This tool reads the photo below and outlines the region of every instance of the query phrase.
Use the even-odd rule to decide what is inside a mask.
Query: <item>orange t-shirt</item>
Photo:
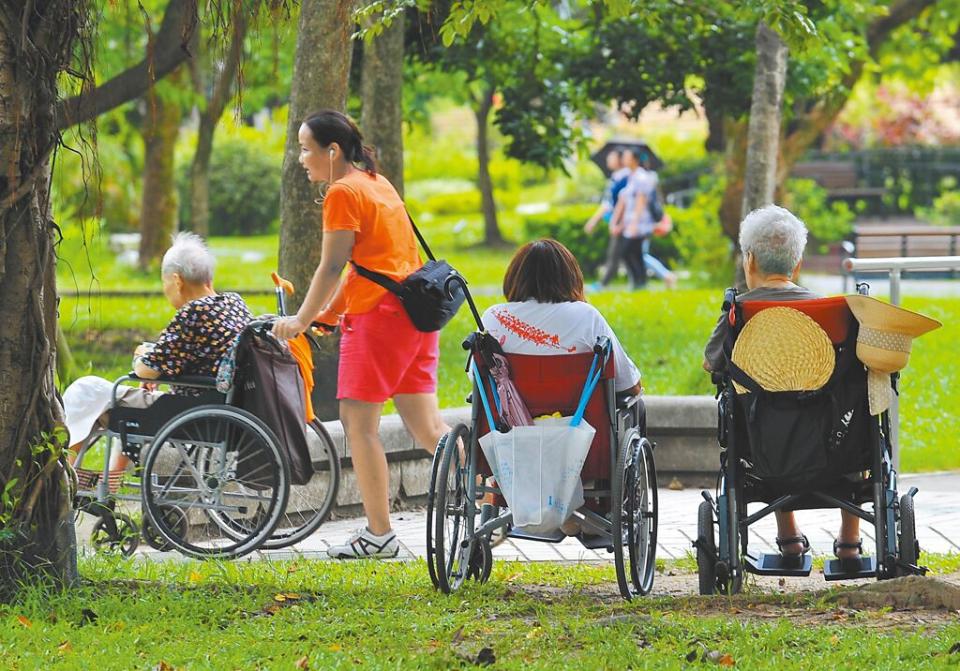
[[[390,182],[381,175],[372,176],[362,170],[349,174],[330,186],[323,204],[323,231],[352,230],[356,235],[351,259],[359,265],[401,281],[422,266],[415,237],[402,200]],[[344,283],[343,293],[346,303],[343,314],[357,314],[369,311],[379,303],[387,290],[375,283],[358,275],[350,264]]]

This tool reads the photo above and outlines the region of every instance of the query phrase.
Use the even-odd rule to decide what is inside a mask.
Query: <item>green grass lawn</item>
[[[754,593],[735,597],[652,597],[626,603],[617,598],[612,566],[498,563],[488,585],[467,584],[462,591],[448,597],[433,590],[423,562],[373,564],[365,562],[139,563],[96,557],[80,562],[85,583],[78,589],[54,594],[40,588],[28,589],[10,604],[0,604],[0,658],[5,669],[387,669],[433,669],[474,668],[479,659],[491,660],[496,669],[660,669],[711,668],[700,660],[709,653],[747,669],[839,668],[915,669],[940,668],[955,656],[949,652],[960,634],[957,622],[876,627],[889,612],[845,611],[826,602],[821,594],[765,595]]]

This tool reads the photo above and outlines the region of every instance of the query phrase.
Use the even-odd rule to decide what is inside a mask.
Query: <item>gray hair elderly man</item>
[[[134,350],[133,371],[141,379],[174,378],[185,375],[215,376],[221,359],[234,339],[253,317],[240,296],[234,293],[217,294],[213,288],[214,258],[201,237],[191,233],[177,233],[161,262],[161,278],[164,295],[176,312],[155,343],[142,343]],[[75,380],[63,394],[67,427],[72,448],[78,448],[97,427],[105,426],[112,395],[113,382],[95,376],[88,376]],[[139,388],[120,385],[116,403],[126,407],[146,408],[164,394],[155,390],[155,385],[146,382]],[[198,393],[190,388],[172,386],[171,393],[185,395]],[[124,468],[128,460],[120,454],[111,467]]]
[[[750,212],[741,223],[739,238],[746,283],[748,290],[738,296],[738,301],[788,301],[812,299],[821,297],[797,284],[808,232],[803,222],[789,211],[779,206],[769,205]],[[778,530],[776,542],[783,556],[800,556],[809,550],[808,538],[799,531],[793,512],[777,511],[776,516]],[[841,528],[834,550],[839,559],[851,559],[858,556],[861,548],[859,536],[859,518],[841,509]],[[703,369],[712,372],[722,372],[726,366],[726,360],[722,350],[724,333],[721,324],[726,315],[721,316],[704,350]]]

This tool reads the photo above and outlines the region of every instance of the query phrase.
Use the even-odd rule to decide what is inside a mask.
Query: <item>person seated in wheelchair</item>
[[[822,298],[797,283],[802,263],[803,252],[807,241],[807,230],[804,224],[788,210],[774,205],[769,205],[750,212],[740,225],[739,242],[742,254],[742,265],[748,290],[737,297],[737,301],[795,301]],[[799,529],[793,511],[777,511],[775,515],[778,528],[776,542],[782,556],[790,558],[798,558],[807,553],[810,547],[808,539]],[[841,528],[834,547],[835,555],[841,560],[859,558],[862,546],[859,534],[859,517],[841,509]],[[703,366],[706,371],[716,374],[722,374],[728,364],[722,347],[725,333],[723,321],[728,316],[722,313],[705,348]]]
[[[582,272],[573,254],[561,243],[552,239],[541,239],[529,243],[520,248],[511,260],[505,273],[503,289],[507,302],[494,305],[486,310],[482,317],[483,326],[497,341],[506,354],[550,355],[592,352],[599,336],[606,336],[611,342],[615,373],[615,385],[618,396],[635,396],[642,393],[640,371],[624,350],[616,335],[603,316],[596,308],[586,302]],[[577,534],[579,526],[569,519],[561,529],[569,535]],[[641,434],[645,434],[645,415],[642,403],[638,402]]]
[[[185,376],[215,376],[220,361],[233,341],[253,317],[242,297],[234,293],[218,293],[213,289],[214,258],[200,236],[190,233],[177,233],[161,262],[161,278],[164,295],[176,312],[167,326],[159,335],[155,344],[143,343],[134,349],[133,373],[144,380]],[[76,451],[94,431],[105,426],[113,395],[114,382],[95,376],[84,376],[72,383],[63,394],[67,429],[70,436],[71,451]],[[140,388],[122,385],[117,388],[116,405],[134,408],[148,408],[165,394],[156,389],[156,383],[143,382]],[[181,395],[200,395],[197,388],[172,385],[170,393]],[[120,453],[111,469],[125,468],[130,461]]]

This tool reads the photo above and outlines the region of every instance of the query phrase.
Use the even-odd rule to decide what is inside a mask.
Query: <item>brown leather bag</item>
[[[314,472],[308,446],[305,423],[305,394],[304,385],[296,359],[271,336],[250,330],[243,334],[237,356],[237,387],[234,403],[262,420],[278,438],[281,452],[286,455],[290,469],[290,483],[294,485],[308,484]],[[246,473],[256,483],[257,477],[252,470],[256,468],[255,459],[248,459],[248,464],[240,468],[241,474]]]

